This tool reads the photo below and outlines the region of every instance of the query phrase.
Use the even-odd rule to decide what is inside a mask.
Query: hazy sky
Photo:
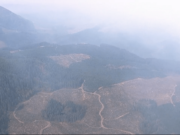
[[[57,26],[65,26],[71,28],[71,32],[76,32],[84,29],[89,28],[96,26],[103,26],[103,30],[107,32],[111,31],[124,32],[136,35],[139,35],[139,39],[144,46],[150,47],[154,46],[153,49],[157,51],[156,53],[157,57],[161,51],[166,47],[171,55],[175,50],[178,55],[180,51],[180,0],[0,0],[0,5],[30,20],[40,27],[44,27],[46,26],[50,27]],[[173,48],[173,50],[170,49]]]
[[[41,16],[46,16],[48,20],[51,17],[58,18],[56,21],[60,18],[57,17],[64,13],[64,16],[67,12],[74,15],[71,16],[75,23],[78,26],[77,19],[81,21],[81,25],[84,24],[91,25],[102,24],[106,24],[106,26],[111,26],[122,29],[126,30],[133,29],[140,29],[145,28],[149,29],[157,27],[158,28],[163,27],[169,30],[179,34],[180,26],[180,1],[178,0],[1,0],[0,5],[1,5],[11,10],[16,13],[21,15],[30,14],[35,14]]]

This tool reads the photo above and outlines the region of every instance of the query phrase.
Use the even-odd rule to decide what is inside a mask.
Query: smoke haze
[[[109,33],[113,34],[113,37],[117,37],[116,40],[120,37],[116,36],[120,33],[122,34],[128,35],[128,41],[136,39],[139,45],[130,45],[135,47],[133,48],[138,48],[138,50],[130,50],[130,51],[139,55],[143,57],[152,57],[166,59],[180,60],[180,58],[177,56],[180,51],[179,42],[180,44],[180,32],[179,34],[180,26],[179,8],[180,2],[177,0],[161,0],[157,1],[153,0],[125,0],[127,1],[121,0],[78,0],[48,0],[44,1],[40,0],[37,1],[33,0],[25,0],[27,1],[19,0],[15,1],[11,0],[2,0],[1,5],[18,14],[22,16],[27,19],[31,20],[37,28],[44,28],[49,29],[54,32],[57,32],[63,34],[71,34],[79,32],[83,30],[98,27],[100,32],[105,33]],[[112,44],[116,46],[123,47],[122,42],[117,41],[115,45],[114,43],[114,39],[108,44]],[[140,50],[141,46],[145,51],[145,54],[142,54],[144,50]],[[147,49],[150,52],[146,52]]]

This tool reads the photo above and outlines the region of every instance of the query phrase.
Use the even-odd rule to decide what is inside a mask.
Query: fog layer
[[[76,33],[88,29],[93,28],[98,26],[100,33],[97,33],[102,35],[106,34],[106,37],[109,37],[109,33],[113,38],[109,38],[108,44],[112,44],[121,48],[124,48],[143,57],[152,57],[156,58],[167,59],[180,60],[178,55],[180,52],[179,44],[180,42],[180,35],[179,31],[180,27],[180,19],[178,14],[180,11],[179,7],[180,3],[178,0],[161,0],[157,1],[153,0],[135,0],[105,0],[107,1],[101,0],[96,1],[94,0],[85,0],[87,1],[79,0],[48,0],[44,1],[40,0],[36,1],[28,0],[25,1],[21,0],[14,1],[10,0],[2,0],[1,5],[16,13],[33,22],[37,29],[43,30],[47,30],[49,34],[54,34],[59,36]],[[97,42],[96,44],[104,43],[105,39],[101,37],[101,41]],[[81,39],[81,42],[88,42],[83,39]],[[53,42],[58,42],[54,38],[53,36]],[[86,37],[90,38],[90,35],[86,35]],[[128,42],[132,42],[130,46]],[[121,38],[125,35],[126,38]],[[92,37],[90,41],[94,40]],[[77,42],[80,40],[72,42]]]

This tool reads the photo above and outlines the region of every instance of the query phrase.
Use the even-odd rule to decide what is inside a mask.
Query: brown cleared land
[[[94,93],[83,91],[84,82],[79,89],[63,89],[52,92],[41,92],[34,96],[28,100],[19,104],[15,110],[10,115],[9,134],[13,133],[20,134],[26,133],[33,134],[31,133],[46,134],[74,134],[72,133],[81,134],[93,134],[91,133],[100,134],[133,134],[142,133],[139,128],[139,124],[141,123],[143,118],[138,112],[132,111],[133,104],[144,99],[148,99],[156,101],[158,106],[169,103],[174,106],[173,96],[176,95],[176,86],[180,81],[180,76],[170,76],[163,78],[143,79],[139,78],[116,84],[105,88],[101,87]],[[41,111],[44,110],[47,104],[51,99],[64,103],[68,101],[73,101],[74,103],[87,106],[87,111],[83,119],[73,122],[62,122],[48,121],[43,119],[41,115]],[[23,103],[24,107],[20,109],[17,108]]]
[[[65,55],[55,56],[51,56],[49,57],[60,65],[65,67],[69,67],[72,63],[78,62],[82,62],[81,61],[86,59],[90,59],[90,56],[85,54],[68,54],[70,55]]]

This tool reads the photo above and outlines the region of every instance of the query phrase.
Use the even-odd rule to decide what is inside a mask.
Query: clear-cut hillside
[[[140,134],[173,134],[171,133],[179,134],[180,113],[180,62],[166,61],[154,59],[144,59],[124,50],[109,45],[97,46],[88,44],[70,45],[59,45],[47,43],[40,43],[33,46],[23,47],[16,50],[0,49],[0,127],[0,134],[62,134]]]

